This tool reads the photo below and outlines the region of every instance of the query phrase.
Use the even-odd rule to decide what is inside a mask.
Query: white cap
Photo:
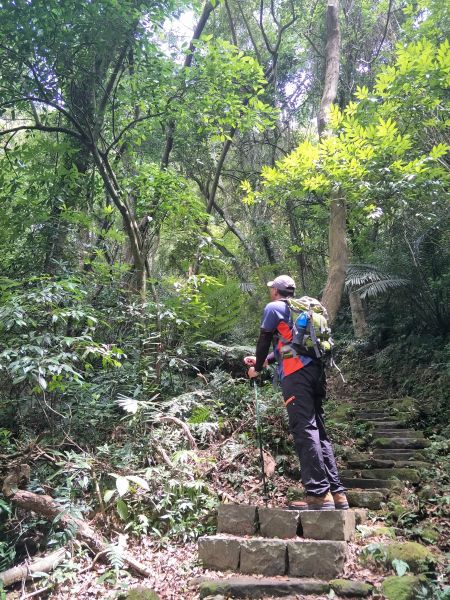
[[[268,287],[272,287],[282,291],[294,292],[296,287],[295,282],[290,276],[286,275],[281,275],[277,277],[272,281],[269,281],[267,284]]]

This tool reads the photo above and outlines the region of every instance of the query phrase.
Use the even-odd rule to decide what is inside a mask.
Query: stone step
[[[368,454],[366,456],[362,455],[358,458],[353,460],[347,460],[347,467],[350,469],[356,469],[379,468],[387,468],[396,466],[395,460],[380,459],[374,458],[372,455]]]
[[[395,467],[398,468],[406,468],[419,469],[419,470],[423,469],[427,469],[431,468],[429,463],[425,461],[413,460],[405,460],[403,461],[396,461],[395,463]]]
[[[401,481],[408,481],[412,483],[418,483],[420,480],[420,474],[416,469],[410,468],[392,468],[383,468],[348,470],[342,470],[341,473],[342,477],[347,478],[358,478],[374,480],[397,479]]]
[[[405,460],[411,459],[426,460],[426,456],[418,449],[389,449],[373,448],[373,457],[382,459]]]
[[[355,530],[355,516],[354,511],[343,510],[323,511],[299,511],[276,508],[269,508],[243,505],[223,504],[218,507],[218,533],[237,535],[260,535],[266,538],[294,539],[300,536],[308,539],[346,541],[351,538]]]
[[[398,430],[390,429],[386,429],[378,428],[374,430],[373,434],[378,437],[385,438],[407,438],[424,439],[423,432],[410,429],[411,430],[403,429],[396,429]]]
[[[350,489],[377,489],[390,490],[395,489],[399,487],[399,481],[395,479],[382,479],[384,480],[375,479],[349,478],[341,477],[341,481],[344,487]]]
[[[354,418],[358,420],[373,420],[386,419],[389,415],[385,413],[387,412],[376,411],[360,411],[354,413]]]
[[[259,538],[248,538],[237,536],[227,536],[223,533],[215,536],[200,537],[198,541],[198,548],[199,558],[205,568],[222,571],[228,570],[239,573],[261,575],[269,577],[284,575],[292,577],[307,577],[323,579],[332,579],[342,572],[347,552],[347,543],[342,541],[306,540],[302,539],[286,540]]]
[[[378,437],[373,440],[372,445],[377,448],[388,449],[423,449],[429,446],[430,442],[425,439],[408,438],[398,437],[391,438],[385,437]]]
[[[377,420],[366,420],[366,424],[372,425],[376,428],[391,429],[401,429],[406,428],[406,424],[400,421],[394,421],[390,418],[389,420],[385,420],[381,419]]]
[[[393,467],[394,468],[406,468],[421,469],[428,468],[429,464],[425,461],[413,460],[396,460],[380,459],[368,454],[367,453],[367,458],[361,457],[357,460],[347,460],[347,467],[350,469],[375,469],[380,468],[384,469]]]
[[[313,579],[286,577],[265,577],[235,576],[219,579],[199,578],[190,582],[190,587],[198,588],[200,600],[211,596],[223,596],[227,598],[258,599],[292,596],[319,595],[328,594],[332,590],[340,596],[358,598],[369,596],[374,588],[368,583],[346,580],[331,580],[330,582]]]
[[[384,490],[359,490],[353,489],[347,491],[347,497],[351,507],[355,507],[364,508],[372,510],[377,510],[381,508],[381,504],[387,499],[388,495]]]

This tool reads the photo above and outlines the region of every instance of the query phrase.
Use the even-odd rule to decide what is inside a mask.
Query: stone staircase
[[[419,483],[421,470],[428,466],[423,451],[429,443],[420,432],[408,428],[401,414],[394,414],[390,409],[380,410],[380,401],[369,402],[363,398],[360,403],[356,402],[352,412],[354,421],[370,424],[367,448],[366,452],[354,452],[348,456],[345,469],[340,471],[342,481],[346,488],[351,509],[347,511],[293,511],[244,505],[223,505],[219,506],[217,535],[200,538],[198,544],[199,557],[205,569],[231,572],[241,574],[221,579],[200,578],[197,582],[201,598],[265,598],[301,595],[328,594],[332,589],[338,597],[363,597],[372,594],[373,588],[368,584],[337,579],[343,572],[347,554],[347,544],[354,534],[356,525],[367,519],[367,509],[377,510],[393,495],[403,488],[406,482]]]
[[[420,482],[420,471],[428,466],[427,460],[422,451],[429,445],[428,440],[424,439],[423,433],[412,429],[408,429],[401,413],[395,414],[390,407],[380,411],[380,401],[368,402],[364,400],[357,402],[353,414],[353,420],[370,425],[370,435],[367,452],[354,452],[348,456],[346,465],[348,469],[341,470],[342,483],[348,488],[347,496],[351,507],[363,507],[376,510],[381,508],[381,504],[403,487],[406,481],[413,484]]]
[[[205,578],[196,582],[199,587],[200,598],[219,594],[234,598],[260,598],[298,594],[325,594],[331,590],[335,580],[343,571],[347,553],[347,543],[354,535],[356,522],[361,522],[366,516],[365,511],[348,510],[322,511],[298,511],[242,505],[223,504],[219,507],[217,535],[200,538],[198,544],[199,557],[204,568],[219,571],[229,571],[246,575],[217,580]],[[334,585],[339,585],[339,579]]]

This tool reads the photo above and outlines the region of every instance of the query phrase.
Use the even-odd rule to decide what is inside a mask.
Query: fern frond
[[[391,278],[370,282],[364,285],[357,289],[357,291],[362,299],[369,297],[375,297],[388,292],[394,289],[407,286],[411,283],[408,279],[394,278]]]
[[[347,266],[346,280],[345,284],[346,288],[362,286],[363,285],[370,282],[377,281],[388,278],[389,276],[376,266],[369,264],[351,264]]]
[[[109,563],[114,569],[118,570],[122,568],[124,564],[123,556],[123,552],[121,548],[117,545],[109,544],[107,547],[106,555]]]
[[[368,264],[350,264],[347,269],[347,275],[345,283],[346,290],[355,289],[363,299],[369,297],[375,297],[397,288],[404,287],[410,284],[410,280],[394,276],[387,273],[378,267]]]
[[[124,410],[129,413],[134,414],[138,411],[139,405],[139,401],[136,399],[119,393],[116,401],[120,408]]]

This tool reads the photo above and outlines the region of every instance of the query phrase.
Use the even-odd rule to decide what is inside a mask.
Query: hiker
[[[248,367],[248,378],[256,378],[268,363],[274,360],[278,363],[277,371],[289,419],[290,428],[300,462],[302,482],[306,491],[305,501],[295,501],[290,503],[288,508],[298,510],[321,510],[348,509],[348,503],[344,488],[341,484],[331,443],[326,433],[322,404],[326,394],[326,382],[324,362],[321,358],[296,353],[287,342],[291,341],[293,322],[287,298],[293,298],[296,286],[294,281],[289,275],[280,275],[268,283],[271,301],[265,306],[255,356],[244,357],[244,362]],[[272,341],[274,353],[269,354]]]

